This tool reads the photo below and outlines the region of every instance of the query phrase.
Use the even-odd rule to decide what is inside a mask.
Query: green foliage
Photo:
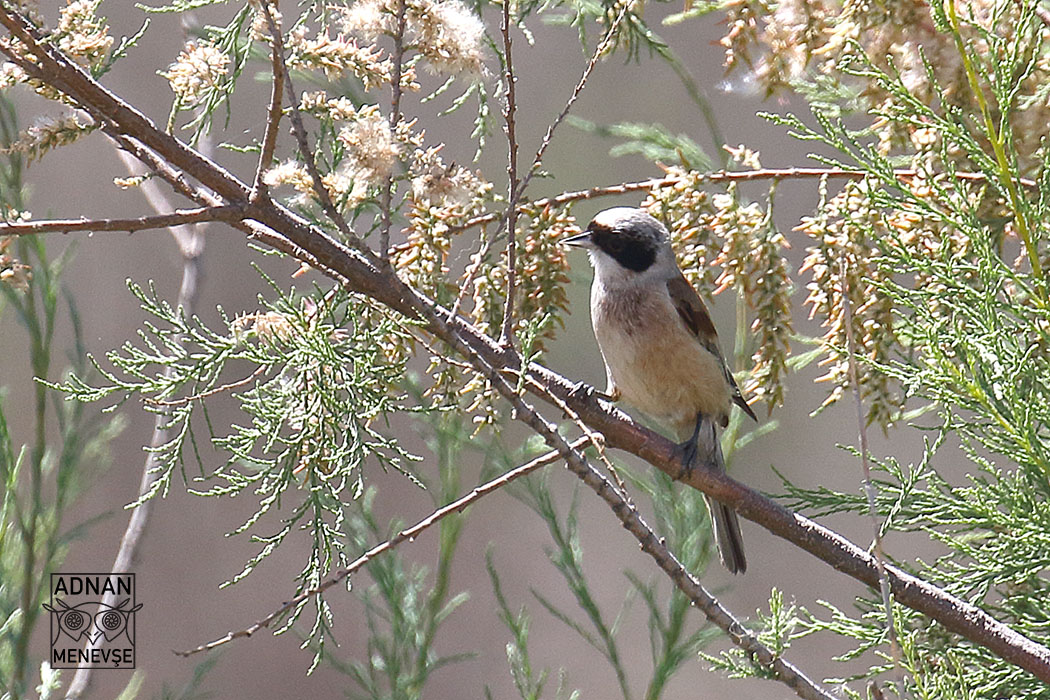
[[[533,670],[528,649],[529,629],[531,618],[526,607],[522,606],[517,613],[513,613],[503,592],[501,583],[490,549],[486,554],[486,564],[498,606],[498,614],[500,619],[512,634],[513,638],[506,646],[507,658],[514,684],[522,700],[541,700],[549,676],[548,669],[543,669],[537,673]],[[558,686],[554,695],[557,699],[576,700],[581,696],[578,690],[568,692],[566,686],[566,675],[563,668],[558,673]],[[485,697],[492,697],[489,692]]]
[[[74,371],[84,372],[81,328],[76,306],[62,285],[62,273],[74,253],[71,245],[59,256],[49,255],[44,239],[22,239],[4,248],[26,271],[23,284],[11,284],[0,278],[0,314],[16,317],[25,335],[27,360],[36,383],[26,395],[12,397],[0,389],[0,695],[17,698],[27,694],[38,671],[41,677],[38,693],[43,697],[56,689],[59,675],[31,654],[30,641],[41,620],[41,605],[48,595],[49,574],[60,565],[70,544],[84,535],[90,523],[70,524],[64,521],[71,503],[108,462],[108,444],[124,424],[119,420],[102,421],[86,412],[82,405],[59,402],[43,383],[55,372],[56,330],[68,323],[73,333],[70,362]],[[9,152],[0,160],[0,207],[7,216],[23,207],[22,162],[20,155]],[[0,131],[6,143],[17,131],[16,112],[8,100],[0,98]],[[29,435],[13,433],[9,415],[28,417]]]
[[[790,647],[792,641],[808,634],[811,630],[803,629],[795,606],[786,604],[782,592],[775,587],[771,589],[769,604],[769,612],[758,611],[754,624],[757,630],[758,639],[776,654],[781,655]],[[715,656],[701,652],[701,656],[711,664],[712,669],[720,671],[732,678],[741,678],[756,677],[769,679],[773,678],[769,670],[761,665],[739,648],[733,648]]]
[[[400,552],[391,552],[370,561],[366,567],[373,585],[350,585],[363,604],[369,633],[366,656],[363,660],[338,658],[324,647],[324,636],[316,636],[316,626],[331,624],[327,611],[324,620],[320,614],[311,635],[315,640],[317,651],[315,663],[324,655],[339,670],[348,676],[358,690],[351,697],[373,700],[423,697],[428,677],[441,668],[471,658],[472,651],[442,655],[436,650],[439,628],[468,598],[467,592],[455,593],[450,590],[452,569],[465,517],[454,513],[443,519],[438,526],[439,549],[436,568],[431,576],[426,567],[410,564]],[[469,445],[469,429],[460,418],[447,414],[434,414],[428,422],[433,433],[427,443],[437,460],[437,481],[429,490],[436,508],[459,497],[461,460],[463,449]],[[380,525],[373,510],[374,488],[369,488],[363,497],[346,506],[348,542],[343,555],[352,559],[399,531],[403,524],[395,520],[385,527]]]
[[[362,298],[341,291],[303,296],[274,288],[276,301],[260,301],[264,311],[231,319],[223,315],[224,331],[215,331],[159,298],[151,286],[146,290],[128,282],[133,293],[153,319],[140,333],[140,345],[129,343],[106,356],[113,370],[92,359],[106,383],[95,386],[75,375],[54,386],[77,402],[93,402],[116,396],[120,403],[135,395],[143,399],[148,409],[163,416],[169,440],[151,452],[156,479],[141,501],[167,492],[177,469],[188,479],[187,464],[196,461],[201,484],[192,491],[207,497],[250,495],[258,503],[255,511],[234,533],[250,532],[261,549],[229,583],[243,579],[293,533],[303,528],[310,533],[311,548],[300,578],[300,589],[313,586],[333,568],[344,540],[347,503],[364,493],[364,466],[369,461],[407,473],[408,462],[418,459],[389,434],[389,419],[395,414],[422,410],[404,401],[404,392],[398,389],[405,372],[406,357],[391,347],[392,340],[408,339],[402,321],[381,312]],[[220,435],[213,430],[204,399],[229,392],[249,420]],[[222,465],[204,472],[204,448],[198,435],[203,422],[212,446],[227,455]],[[281,518],[276,530],[268,534],[258,533],[268,515]]]
[[[217,82],[208,81],[197,96],[187,102],[177,94],[172,106],[168,122],[169,130],[173,128],[178,112],[190,111],[195,116],[182,128],[193,131],[189,143],[195,146],[201,137],[210,130],[215,114],[220,107],[225,107],[226,126],[232,114],[229,101],[244,70],[248,64],[252,43],[245,34],[253,13],[251,4],[246,4],[224,27],[208,26],[204,28],[202,40],[231,59],[230,73]],[[171,11],[185,11],[190,8],[177,7]]]
[[[711,160],[699,145],[686,134],[674,134],[659,124],[647,124],[625,123],[609,125],[599,125],[584,119],[570,115],[569,122],[583,131],[601,136],[619,139],[623,141],[609,150],[610,156],[615,157],[632,154],[639,154],[651,161],[679,165],[689,169],[708,170],[713,166]]]
[[[564,516],[560,514],[551,483],[553,475],[546,471],[525,479],[522,487],[511,487],[512,494],[539,516],[547,526],[553,547],[546,552],[551,562],[562,576],[573,595],[583,620],[552,602],[540,591],[532,590],[533,596],[548,613],[571,629],[581,639],[599,652],[615,675],[625,700],[635,697],[618,638],[626,616],[637,598],[643,602],[647,624],[652,668],[644,687],[644,699],[655,700],[664,696],[668,682],[687,663],[693,660],[700,649],[720,635],[720,631],[712,625],[701,625],[691,630],[689,615],[693,605],[681,591],[661,579],[646,580],[631,570],[623,572],[630,585],[617,613],[610,619],[597,600],[583,563],[583,544],[580,537],[575,493]],[[677,489],[673,481],[661,473],[652,471],[637,473],[618,467],[630,484],[649,499],[653,507],[654,528],[687,569],[700,575],[709,563],[713,550],[708,516],[702,495],[695,491]],[[505,601],[496,574],[489,566],[500,607],[500,617],[515,637],[508,645],[508,656],[516,686],[523,699],[541,697],[548,671],[534,673],[527,654],[529,613],[524,607],[514,616]],[[561,697],[566,687],[563,670],[559,675],[557,696]]]
[[[1012,32],[995,32],[957,17],[953,2],[933,9],[939,28],[954,38],[969,85],[978,96],[976,113],[967,113],[958,104],[932,104],[914,95],[900,72],[880,68],[857,44],[839,66],[845,75],[889,93],[889,108],[872,110],[869,116],[892,128],[922,130],[924,147],[904,161],[883,149],[872,130],[851,128],[840,110],[819,107],[814,128],[795,116],[771,116],[801,138],[829,145],[838,155],[819,160],[865,171],[867,207],[853,222],[874,252],[869,266],[858,270],[893,310],[894,347],[891,355],[857,357],[868,369],[898,383],[918,407],[913,430],[933,431],[918,465],[904,466],[894,459],[875,460],[876,508],[882,531],[924,532],[944,550],[931,562],[898,562],[924,579],[982,607],[1023,635],[1041,639],[1050,620],[1047,579],[1050,478],[1050,390],[1047,359],[1048,309],[1044,265],[1048,188],[1044,147],[1034,173],[1012,148],[1015,118],[1023,104],[1035,57],[1046,50],[1033,17],[1026,11]],[[901,697],[1050,698],[1047,687],[982,648],[962,641],[908,608],[893,607],[900,648],[899,664],[888,650],[883,603],[874,599],[859,600],[854,614],[825,604],[827,614],[797,611],[803,633],[831,633],[853,644],[842,660],[881,658],[846,680],[875,679]],[[787,504],[815,515],[868,512],[864,495],[785,484]],[[969,462],[962,485],[948,469],[956,440]],[[975,58],[972,32],[988,45],[989,60]],[[981,180],[969,184],[956,176],[962,169],[980,173]],[[777,613],[764,623],[767,635],[783,624]],[[728,672],[748,676],[748,668],[722,662]],[[929,81],[936,86],[938,70],[926,63]],[[919,175],[901,175],[901,163],[912,165]]]

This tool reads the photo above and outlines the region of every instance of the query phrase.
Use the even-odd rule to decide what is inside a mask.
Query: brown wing
[[[703,302],[685,277],[681,274],[667,281],[668,292],[677,311],[684,324],[696,337],[702,346],[718,358],[730,387],[731,398],[748,416],[757,421],[755,413],[743,398],[740,390],[719,348],[717,333]]]

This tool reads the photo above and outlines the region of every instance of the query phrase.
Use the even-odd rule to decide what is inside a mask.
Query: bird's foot
[[[714,423],[702,414],[697,413],[694,430],[689,439],[676,445],[676,452],[682,461],[682,468],[680,472],[675,478],[681,480],[688,476],[696,466],[717,469],[721,462],[720,455]]]
[[[569,397],[573,399],[585,401],[595,398],[610,402],[614,402],[618,400],[618,391],[611,394],[604,392],[597,391],[593,386],[581,381],[575,384],[569,391]]]
[[[585,401],[596,395],[596,391],[594,387],[582,381],[578,381],[569,391],[569,397],[573,399]]]
[[[684,480],[692,471],[697,461],[698,453],[698,446],[695,437],[690,439],[676,445],[675,452],[677,456],[681,459],[682,467],[679,473],[675,476],[675,480]]]

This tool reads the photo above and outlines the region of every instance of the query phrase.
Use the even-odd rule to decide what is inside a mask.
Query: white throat
[[[618,261],[599,249],[591,248],[588,252],[595,274],[595,284],[607,290],[613,290],[664,283],[675,276],[678,268],[671,249],[659,251],[653,264],[641,273],[623,267]]]

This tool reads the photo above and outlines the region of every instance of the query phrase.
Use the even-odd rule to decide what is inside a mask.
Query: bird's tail
[[[714,499],[704,496],[711,516],[713,537],[722,563],[732,574],[743,574],[746,569],[746,561],[738,517],[734,510]],[[695,434],[697,442],[697,460],[702,466],[724,472],[725,464],[714,421],[698,415],[698,425]]]
[[[713,535],[722,564],[733,574],[743,574],[746,569],[746,561],[737,514],[730,508],[711,498],[706,498],[707,505],[711,515]]]

